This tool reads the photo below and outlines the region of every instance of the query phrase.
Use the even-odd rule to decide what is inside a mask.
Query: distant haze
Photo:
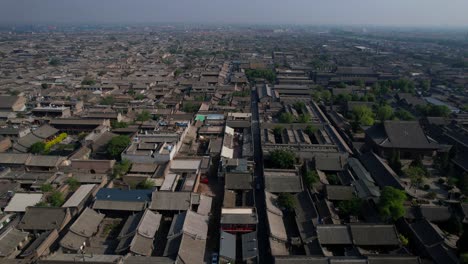
[[[174,22],[193,23],[246,24],[327,24],[413,26],[468,26],[468,0],[0,0],[0,23],[117,23]]]

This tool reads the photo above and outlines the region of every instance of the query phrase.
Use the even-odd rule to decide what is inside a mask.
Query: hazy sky
[[[270,24],[274,23],[303,24],[341,24],[396,25],[443,26],[468,26],[468,0],[0,0],[0,23],[8,22],[20,23],[43,22],[90,22],[189,22],[212,23],[247,23]]]

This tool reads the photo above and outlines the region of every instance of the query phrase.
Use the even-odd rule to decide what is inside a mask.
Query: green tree
[[[134,99],[137,100],[142,100],[146,98],[147,97],[143,94],[138,94],[134,96]]]
[[[410,167],[406,169],[403,171],[404,173],[411,181],[412,186],[415,186],[419,188],[424,181],[425,173],[425,172],[422,168],[415,166],[410,166]]]
[[[111,121],[111,127],[115,129],[118,128],[126,128],[128,127],[128,123],[125,122]]]
[[[296,158],[295,154],[291,151],[286,149],[277,149],[270,152],[270,157],[271,165],[276,168],[285,169],[290,169],[294,168],[294,164],[296,163]]]
[[[48,65],[54,66],[58,66],[62,63],[61,62],[58,58],[54,57],[50,59],[48,63],[50,64]]]
[[[107,146],[107,153],[110,157],[115,159],[120,160],[120,156],[123,151],[127,148],[131,141],[129,137],[128,136],[120,135],[121,136],[116,136],[111,139]]]
[[[136,189],[152,189],[154,186],[154,182],[148,179],[145,179],[145,180],[141,182],[138,185],[137,183]]]
[[[40,154],[45,152],[45,148],[46,144],[44,142],[40,141],[41,142],[37,142],[31,145],[29,149],[29,152],[35,154]]]
[[[61,192],[57,191],[53,191],[48,197],[47,199],[48,203],[50,203],[52,207],[59,207],[63,204],[65,200],[63,195]]]
[[[276,137],[280,137],[281,136],[284,129],[282,126],[275,126],[273,129],[273,133]]]
[[[309,122],[311,117],[310,116],[309,114],[300,114],[298,118],[298,122],[301,123],[307,123]]]
[[[406,193],[403,191],[389,186],[385,186],[382,190],[378,206],[380,215],[386,219],[391,219],[396,220],[403,216],[405,213],[404,203],[406,199]]]
[[[328,174],[326,175],[328,182],[332,185],[340,185],[341,183],[339,177],[335,174]]]
[[[312,188],[313,186],[313,184],[317,183],[319,181],[319,177],[316,171],[312,170],[311,171],[307,171],[304,176],[304,182],[308,188]]]
[[[54,190],[53,186],[49,183],[45,183],[41,185],[41,191],[44,192],[50,192]]]
[[[223,99],[219,101],[218,104],[220,106],[227,106],[228,104],[229,103],[225,100]]]
[[[365,82],[362,80],[357,80],[355,83],[355,85],[360,87],[363,88],[365,87]]]
[[[332,97],[331,92],[328,90],[324,90],[326,91],[322,91],[321,96],[321,97],[324,101],[328,103],[328,101],[329,103]]]
[[[355,107],[354,107],[352,111],[353,118],[356,123],[360,125],[370,126],[374,124],[374,115],[372,111],[369,107],[363,105],[359,105]]]
[[[333,100],[335,104],[343,104],[347,102],[352,100],[352,98],[350,94],[346,93],[342,94],[339,94],[333,98],[335,99]]]
[[[389,164],[392,169],[399,175],[402,173],[402,164],[400,158],[400,152],[397,150],[392,150],[391,155],[389,159]]]
[[[279,206],[284,208],[287,210],[291,210],[294,208],[295,202],[293,196],[289,193],[279,193],[277,201]]]
[[[115,102],[115,98],[112,96],[105,96],[107,97],[102,98],[100,102],[100,104],[105,105],[113,105]]]
[[[67,185],[68,184],[70,191],[75,191],[79,188],[81,184],[77,179],[73,178],[68,178],[66,181]]]
[[[245,73],[248,78],[250,80],[258,78],[263,78],[272,83],[276,80],[276,74],[273,70],[269,69],[246,69]]]
[[[80,132],[78,135],[78,138],[80,141],[84,139],[85,137],[86,139],[86,137],[89,133],[84,132]]]
[[[174,72],[174,77],[177,78],[182,72],[183,74],[183,70],[181,68],[177,68]]]
[[[132,164],[129,160],[125,159],[124,159],[118,163],[115,164],[113,168],[113,177],[118,178],[119,178],[127,173],[130,169],[132,165]]]
[[[393,81],[392,84],[393,87],[400,90],[401,91],[407,93],[414,93],[414,89],[415,87],[414,82],[408,79],[398,79],[400,80]]]
[[[426,92],[430,90],[431,86],[431,81],[429,80],[423,80],[421,84],[421,86],[423,90],[424,91]]]
[[[192,113],[197,112],[200,107],[201,106],[197,104],[193,104],[192,102],[185,102],[183,105],[183,111],[188,113]]]
[[[42,83],[41,86],[42,89],[47,89],[48,88],[48,84],[46,83]]]
[[[281,113],[279,117],[279,121],[282,123],[293,123],[294,121],[294,116],[290,113],[284,112],[282,113]]]
[[[137,121],[147,121],[151,119],[151,117],[152,117],[150,112],[149,111],[143,110],[142,112],[137,115],[136,120]]]
[[[304,102],[300,101],[296,102],[293,105],[293,106],[296,110],[297,111],[300,113],[303,113],[306,108],[306,106]]]
[[[416,108],[420,114],[424,116],[435,117],[445,117],[449,116],[450,112],[450,110],[447,106],[443,105],[435,105],[429,104],[424,106],[418,105]]]
[[[363,203],[361,199],[357,197],[354,197],[350,200],[340,201],[338,204],[338,208],[341,214],[348,216],[351,215],[359,215],[360,211],[361,213],[362,203]]]
[[[385,106],[380,106],[377,110],[377,118],[382,122],[386,120],[390,120],[393,116],[394,113],[393,108],[388,105],[383,105]]]
[[[314,136],[313,135],[318,129],[318,128],[312,125],[307,125],[307,127],[305,129],[305,133],[310,136]]]
[[[88,77],[85,77],[81,83],[83,85],[87,85],[87,86],[96,84],[96,81]]]
[[[346,88],[346,84],[343,82],[339,82],[341,83],[338,83],[336,87],[339,88]]]
[[[396,110],[395,115],[396,117],[401,120],[408,121],[415,120],[415,117],[409,112],[405,110],[402,109],[397,111]]]
[[[37,207],[49,207],[49,204],[48,203],[44,201],[41,201],[36,204],[34,205]]]
[[[401,243],[403,246],[407,246],[409,243],[409,242],[408,238],[407,238],[401,234],[399,234],[399,239]]]

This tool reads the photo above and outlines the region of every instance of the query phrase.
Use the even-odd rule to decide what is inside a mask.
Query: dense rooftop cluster
[[[468,261],[468,77],[466,40],[443,41],[430,37],[422,39],[401,33],[400,37],[378,31],[374,34],[316,29],[222,28],[194,28],[153,26],[122,29],[60,30],[0,32],[0,262],[52,264],[81,262],[134,264],[143,263],[425,263],[448,264]]]

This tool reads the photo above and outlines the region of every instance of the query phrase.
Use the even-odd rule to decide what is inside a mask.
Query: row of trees
[[[414,120],[415,118],[411,113],[407,111],[402,109],[395,112],[391,106],[387,105],[382,105],[378,107],[374,111],[369,107],[364,105],[360,105],[354,107],[351,112],[351,116],[353,129],[357,130],[360,125],[369,126],[373,125],[376,119],[382,122],[388,120],[392,120],[396,119],[408,121],[410,120]]]
[[[278,118],[280,123],[287,123],[289,124],[295,122],[302,123],[306,123],[310,122],[311,118],[311,116],[310,115],[305,113],[299,114],[300,115],[296,118],[293,114],[286,112],[284,112],[280,114]]]
[[[276,80],[276,73],[271,69],[246,69],[245,73],[248,78],[250,79],[263,78],[272,83]]]

